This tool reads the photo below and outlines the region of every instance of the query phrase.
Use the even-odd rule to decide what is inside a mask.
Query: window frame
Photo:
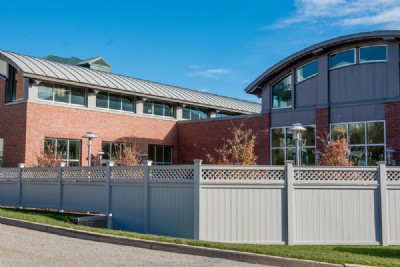
[[[209,109],[200,107],[190,106],[183,106],[182,109],[182,119],[185,120],[200,120],[209,119],[210,117],[210,113]],[[194,110],[198,111],[199,117],[198,119],[192,119],[192,110]],[[183,110],[185,109],[189,109],[189,118],[184,118],[183,115]],[[206,117],[207,118],[202,118],[200,115],[200,111],[202,110],[205,111]]]
[[[330,54],[329,53],[328,58],[329,70],[332,70],[340,68],[357,64],[357,50],[354,46],[353,48],[341,50]],[[352,50],[354,54],[353,57],[353,63],[348,64],[334,67],[331,67],[331,56],[334,55],[345,52],[350,51]]]
[[[104,91],[100,91],[99,93],[107,93],[107,107],[103,107],[97,106],[97,97],[98,93],[97,92],[96,95],[96,108],[104,110],[117,112],[126,113],[136,113],[136,100],[135,96],[131,95],[121,94],[112,92]],[[119,96],[119,103],[120,108],[118,109],[116,109],[110,108],[110,94]],[[128,111],[123,109],[123,98],[125,97],[130,97],[132,100],[133,109],[132,111]]]
[[[118,146],[119,148],[119,155],[121,158],[124,148],[124,143],[122,142],[103,141],[102,141],[101,145],[102,147],[102,151],[107,155],[108,159],[103,156],[103,160],[114,161],[119,160],[112,155],[113,146]],[[103,146],[106,144],[108,147],[108,151],[105,151],[103,148]],[[111,152],[111,153],[108,152],[112,151]]]
[[[271,105],[272,109],[276,110],[283,109],[290,109],[294,106],[293,99],[293,92],[294,88],[293,79],[293,74],[294,73],[290,72],[285,75],[284,75],[278,80],[270,86],[271,96]],[[287,77],[291,76],[291,104],[290,106],[282,107],[274,107],[273,88],[275,85],[281,82],[287,78]]]
[[[67,166],[70,166],[70,162],[74,162],[79,164],[76,166],[81,166],[82,154],[81,156],[82,150],[82,141],[79,139],[71,139],[61,138],[45,137],[44,140],[44,146],[46,149],[46,142],[47,140],[51,140],[55,141],[55,144],[56,154],[58,154],[57,145],[59,141],[60,140],[67,141],[67,149],[65,152],[67,156],[67,157],[65,160],[64,158],[61,160],[65,161]],[[79,158],[78,159],[78,160],[73,159],[72,161],[70,158],[70,141],[77,141],[79,145],[79,150],[77,154]]]
[[[311,61],[310,61],[296,68],[295,69],[296,80],[296,84],[302,83],[302,82],[314,77],[318,75],[319,73],[319,68],[318,70],[319,64],[318,66],[319,62],[318,59],[316,59]],[[312,75],[307,77],[300,81],[298,79],[298,70],[299,70],[305,66],[314,62],[317,62],[317,71],[316,73]]]
[[[351,147],[364,147],[365,158],[366,164],[365,166],[375,166],[373,165],[369,165],[368,154],[368,148],[371,147],[379,147],[383,146],[385,151],[387,149],[386,146],[387,141],[386,138],[386,121],[384,120],[370,120],[368,121],[359,121],[349,122],[331,123],[330,126],[330,136],[332,139],[332,127],[335,125],[341,125],[345,124],[346,126],[346,137],[348,145],[347,145],[349,149],[349,152]],[[368,133],[367,124],[369,123],[373,123],[375,122],[383,122],[383,129],[384,143],[372,144],[368,144]],[[365,140],[364,144],[349,144],[349,124],[362,124],[360,123],[364,124],[365,133],[364,134],[364,140]],[[386,162],[386,153],[382,153],[384,154],[384,159]],[[350,153],[348,158],[350,162]]]
[[[87,88],[71,86],[71,85],[62,84],[44,81],[42,83],[50,84],[52,85],[51,90],[52,88],[52,100],[50,100],[39,98],[39,91],[40,83],[38,86],[38,93],[37,98],[39,101],[43,101],[51,103],[56,103],[64,105],[72,106],[83,107],[87,106]],[[68,88],[69,95],[68,104],[67,102],[57,101],[55,99],[55,85],[64,86],[67,88]],[[72,97],[72,91],[73,87],[75,89],[82,89],[84,92],[84,97],[83,95],[84,101],[84,103],[83,104],[79,104],[71,103]]]
[[[161,101],[156,100],[152,100],[146,99],[148,100],[143,100],[143,115],[147,115],[159,117],[168,118],[176,118],[176,109],[174,103]],[[161,104],[162,104],[163,115],[160,115],[154,114],[155,109],[154,105],[156,104],[154,103]],[[166,105],[170,105],[172,108],[173,109],[172,116],[166,116]],[[147,103],[151,103],[151,113],[145,112],[145,107],[144,103],[146,102]]]
[[[169,145],[150,144],[148,144],[148,152],[147,150],[149,161],[151,157],[152,159],[152,165],[172,165],[173,163],[173,146]],[[162,153],[163,161],[159,162],[160,161],[156,161],[157,157],[157,147],[162,147]],[[171,160],[170,162],[166,162],[165,159],[165,149],[166,147],[170,148],[170,155],[169,155]],[[150,146],[153,146],[154,148],[154,155],[150,156],[149,150],[150,152]]]
[[[387,62],[388,60],[388,49],[387,44],[382,44],[378,45],[374,45],[364,46],[358,48],[359,51],[358,56],[358,60],[359,64],[364,64],[378,62]],[[365,48],[369,48],[372,47],[386,47],[386,59],[384,60],[372,60],[361,62],[361,49]]]

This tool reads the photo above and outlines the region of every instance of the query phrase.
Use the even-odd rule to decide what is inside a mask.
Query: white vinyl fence
[[[147,233],[212,241],[273,244],[327,244],[400,245],[400,167],[386,167],[383,162],[377,167],[294,167],[292,162],[288,161],[284,167],[268,166],[258,167],[201,165],[201,161],[196,160],[194,165],[123,167],[69,167],[47,168],[0,168],[0,206],[13,206],[23,208],[42,208],[107,214],[111,218],[112,228]]]

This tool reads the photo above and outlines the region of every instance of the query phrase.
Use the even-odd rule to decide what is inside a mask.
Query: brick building
[[[304,135],[302,154],[303,164],[315,164],[314,151],[323,149],[321,139],[330,133],[332,137],[344,136],[348,139],[350,151],[349,159],[357,165],[375,165],[377,161],[386,160],[385,150],[391,148],[395,150],[393,163],[400,163],[400,47],[400,31],[376,31],[345,36],[325,41],[302,50],[282,60],[264,72],[246,88],[246,92],[262,98],[262,105],[254,103],[108,73],[112,68],[101,58],[82,60],[72,58],[66,61],[60,57],[51,56],[41,59],[0,50],[0,101],[0,151],[3,155],[4,166],[14,166],[21,161],[31,166],[46,142],[65,148],[63,158],[71,165],[85,165],[87,160],[87,143],[81,136],[88,131],[95,133],[98,137],[93,143],[94,158],[98,150],[103,150],[109,158],[116,152],[119,145],[126,138],[134,137],[142,149],[156,164],[191,163],[194,158],[204,158],[205,151],[211,152],[222,143],[222,138],[227,136],[232,125],[244,124],[258,134],[256,150],[259,164],[283,164],[284,160],[294,158],[295,150],[290,127],[293,123],[301,123],[307,130]]]

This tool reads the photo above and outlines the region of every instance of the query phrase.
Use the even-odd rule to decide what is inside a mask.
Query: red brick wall
[[[400,102],[392,102],[388,103],[385,103],[385,109],[386,131],[386,148],[392,148],[396,151],[393,156],[393,159],[396,160],[396,165],[400,165]]]
[[[27,106],[26,103],[17,103],[19,102],[5,104],[6,79],[0,78],[0,138],[4,138],[3,165],[5,167],[16,167],[18,163],[25,163],[25,151],[26,129],[26,110]],[[20,77],[19,79],[21,82],[22,80]]]
[[[192,164],[194,159],[201,159],[205,161],[205,155],[207,152],[213,155],[215,151],[214,148],[220,148],[223,143],[222,138],[230,138],[230,129],[234,126],[238,126],[243,122],[246,128],[252,128],[253,132],[257,134],[256,154],[258,157],[258,165],[266,165],[270,164],[270,142],[269,131],[270,125],[269,114],[263,115],[256,115],[244,119],[231,117],[222,119],[190,122],[178,122],[179,157],[179,164]]]
[[[322,152],[324,148],[324,145],[321,139],[322,138],[326,138],[328,134],[329,136],[330,130],[330,119],[329,108],[323,108],[319,109],[316,109],[316,138],[317,136],[316,145],[316,149]]]
[[[92,154],[97,156],[97,151],[101,149],[101,145],[102,141],[122,141],[123,138],[132,137],[136,138],[139,146],[143,151],[147,151],[148,144],[161,144],[173,146],[173,162],[177,163],[177,129],[175,121],[136,117],[74,108],[47,105],[35,103],[28,103],[26,153],[25,163],[28,167],[36,162],[36,157],[44,146],[44,137],[75,139],[82,140],[81,145],[81,160],[82,165],[87,165],[87,140],[80,137],[88,131],[93,133],[99,137],[93,140]]]

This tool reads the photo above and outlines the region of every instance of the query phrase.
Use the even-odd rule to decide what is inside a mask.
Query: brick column
[[[396,160],[396,165],[400,165],[400,102],[392,102],[388,103],[385,103],[385,109],[386,131],[386,148],[394,148],[395,152],[392,159]]]
[[[325,139],[330,132],[330,121],[329,108],[321,108],[316,110],[316,149],[322,152],[324,148],[324,144],[321,139]]]

